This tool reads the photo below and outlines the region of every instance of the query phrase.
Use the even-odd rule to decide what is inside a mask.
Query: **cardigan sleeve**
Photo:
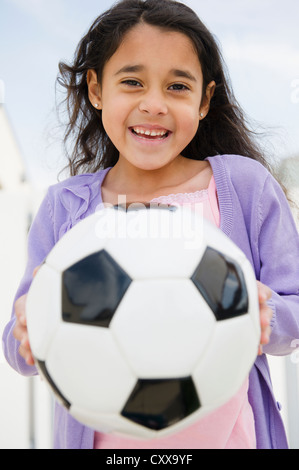
[[[272,329],[270,343],[264,347],[264,352],[273,355],[286,355],[292,353],[299,337],[299,238],[296,226],[287,200],[280,186],[270,174],[266,179],[258,208],[258,241],[260,261],[260,281],[272,288],[272,297],[269,303],[273,310]]]
[[[54,244],[53,216],[49,193],[47,193],[31,226],[28,236],[28,246],[27,263],[25,272],[15,296],[13,306],[17,299],[28,292],[33,278],[33,270],[42,263]],[[19,355],[18,351],[20,344],[13,336],[13,331],[15,324],[15,313],[13,307],[11,318],[4,330],[2,340],[2,345],[4,354],[7,361],[16,371],[23,375],[28,376],[37,375],[36,368],[27,365],[23,358]]]
[[[109,169],[98,172],[100,173],[80,175],[73,177],[49,187],[46,195],[41,205],[30,229],[28,237],[28,260],[24,275],[21,281],[15,297],[14,302],[23,295],[27,293],[30,287],[32,281],[34,269],[42,263],[57,241],[73,226],[90,213],[94,211],[101,202],[101,185],[104,178]],[[13,309],[11,318],[4,331],[2,339],[3,351],[7,361],[13,368],[23,375],[29,376],[36,374],[36,368],[28,366],[18,352],[19,344],[15,339],[13,335],[13,331],[15,324],[15,314]]]

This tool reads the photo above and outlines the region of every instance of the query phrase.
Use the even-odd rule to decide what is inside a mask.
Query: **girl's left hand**
[[[268,306],[267,301],[272,297],[272,292],[270,288],[259,281],[257,281],[260,312],[261,337],[258,353],[259,355],[263,355],[263,346],[269,343],[270,339],[271,331],[270,323],[273,315],[272,309]]]

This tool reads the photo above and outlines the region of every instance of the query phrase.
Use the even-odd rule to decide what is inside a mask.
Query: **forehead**
[[[145,24],[140,24],[131,29],[125,36],[119,47],[112,57],[107,62],[105,68],[113,72],[127,65],[142,65],[146,68],[156,68],[162,70],[169,68],[192,68],[193,72],[201,75],[201,66],[193,42],[183,33],[169,30]]]

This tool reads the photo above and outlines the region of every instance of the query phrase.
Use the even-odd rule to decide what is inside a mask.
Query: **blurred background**
[[[58,174],[66,164],[61,143],[63,130],[57,118],[56,105],[62,97],[55,87],[59,60],[71,61],[77,44],[97,16],[115,3],[108,0],[0,0],[0,250],[0,334],[10,317],[14,295],[23,272],[26,259],[26,239],[28,229],[47,187],[57,181]],[[293,199],[299,203],[299,37],[298,29],[299,3],[295,0],[225,0],[190,0],[184,2],[195,10],[220,43],[236,97],[251,120],[253,129],[263,133],[262,142],[270,160]],[[27,379],[20,376],[7,365],[0,350],[0,448],[52,448],[52,398],[39,378]],[[286,358],[270,358],[274,388],[282,409],[291,448],[299,448],[299,411],[298,358],[295,354]],[[294,208],[294,216],[297,222],[297,213]]]

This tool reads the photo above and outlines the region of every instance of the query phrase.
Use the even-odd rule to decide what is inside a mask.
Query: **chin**
[[[173,158],[175,159],[170,159],[166,161],[161,158],[157,156],[153,157],[142,156],[139,160],[139,158],[134,160],[135,161],[131,161],[131,163],[134,167],[144,171],[157,171],[167,167],[178,157]]]

